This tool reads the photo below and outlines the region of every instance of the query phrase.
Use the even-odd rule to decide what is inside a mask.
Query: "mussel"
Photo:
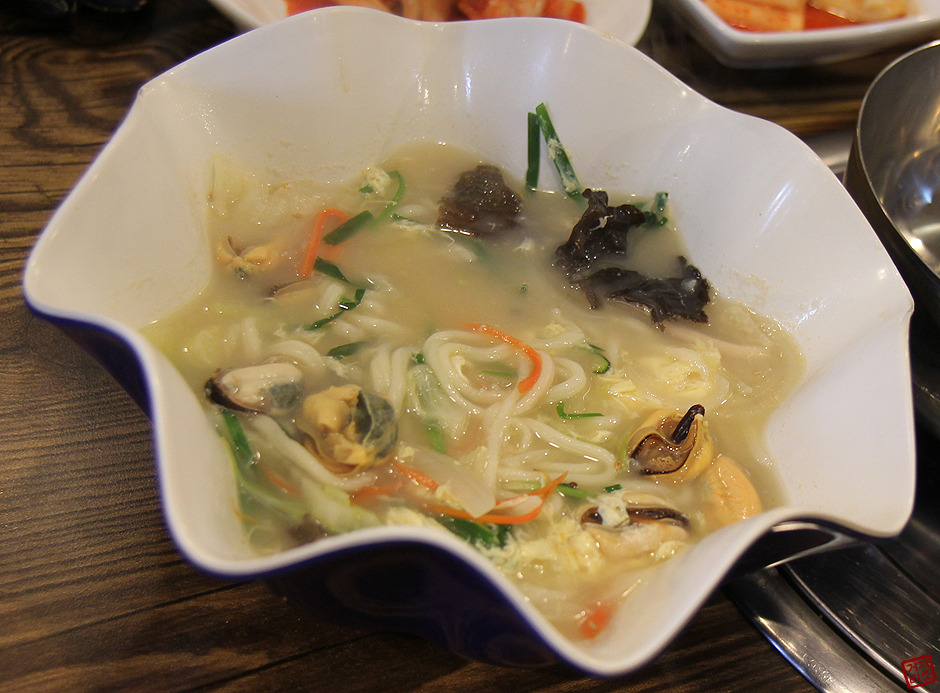
[[[218,243],[216,256],[219,263],[223,266],[232,268],[237,276],[243,279],[264,268],[269,267],[276,261],[277,251],[274,242],[256,246],[244,247],[237,245],[230,235],[225,240]]]
[[[703,513],[706,520],[710,525],[717,528],[756,515],[762,511],[762,505],[758,492],[743,469],[730,458],[724,455],[718,455],[702,476],[704,503]]]
[[[332,387],[307,397],[303,402],[301,415],[296,422],[298,426],[308,437],[305,445],[327,468],[337,473],[346,473],[374,466],[386,460],[397,442],[398,430],[397,420],[392,405],[380,395],[351,384]]]
[[[217,371],[206,383],[206,392],[209,398],[216,403],[236,410],[258,412],[275,416],[287,413],[299,403],[303,388],[303,373],[291,363],[274,361],[266,363]]]
[[[581,513],[581,525],[592,535],[602,553],[612,558],[626,558],[652,555],[660,558],[674,550],[678,543],[688,538],[691,523],[687,516],[658,497],[648,494],[626,493],[619,496],[605,498],[598,505],[589,507]]]
[[[702,472],[713,459],[714,449],[704,417],[705,409],[700,405],[693,405],[683,416],[668,410],[654,412],[634,433],[627,445],[629,455],[638,471],[646,475],[669,475],[670,480],[683,481],[690,480]]]

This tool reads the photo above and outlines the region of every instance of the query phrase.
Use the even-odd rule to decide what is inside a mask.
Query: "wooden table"
[[[52,26],[17,16],[0,0],[0,690],[186,690],[190,689],[403,691],[407,690],[512,691],[720,691],[775,689],[775,693],[807,691],[812,688],[718,591],[667,651],[640,673],[616,680],[593,680],[560,666],[531,671],[506,669],[470,662],[413,637],[375,633],[324,622],[284,604],[264,583],[227,584],[200,574],[183,561],[168,538],[157,497],[148,420],[109,376],[56,328],[32,315],[24,304],[20,286],[23,263],[39,231],[122,119],[141,84],[184,59],[234,35],[232,25],[202,0],[152,0],[148,10],[131,23],[88,21]],[[733,71],[718,64],[657,8],[640,48],[706,95],[735,109],[773,119],[804,136],[851,126],[867,83],[897,52],[819,68],[765,71]]]

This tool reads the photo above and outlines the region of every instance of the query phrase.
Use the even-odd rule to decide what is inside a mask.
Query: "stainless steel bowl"
[[[872,82],[862,103],[844,177],[844,184],[877,233],[909,287],[915,302],[911,339],[912,378],[918,419],[940,438],[940,271],[940,40],[909,51],[887,66]]]
[[[918,48],[900,57],[883,70],[871,84],[862,104],[845,175],[845,185],[882,240],[909,286],[918,309],[931,315],[936,323],[940,324],[940,178],[940,40]]]

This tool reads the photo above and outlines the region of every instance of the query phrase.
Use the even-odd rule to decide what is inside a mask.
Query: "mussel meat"
[[[581,526],[592,535],[602,553],[612,558],[626,558],[650,555],[663,558],[689,537],[690,521],[684,514],[661,499],[650,494],[628,493],[604,499],[598,505],[589,507],[581,513]]]
[[[302,404],[302,413],[297,422],[298,427],[309,437],[306,442],[309,450],[328,468],[337,473],[345,473],[374,466],[384,461],[389,455],[397,442],[398,430],[397,420],[392,405],[380,395],[351,384],[332,387],[307,397]]]
[[[683,481],[690,480],[702,472],[713,459],[714,449],[704,417],[704,406],[694,404],[682,417],[675,412],[663,410],[655,412],[641,425],[628,442],[627,449],[635,467],[644,475],[669,475],[670,480]]]
[[[704,516],[711,526],[720,527],[756,515],[762,511],[762,505],[758,492],[743,469],[730,458],[724,455],[718,455],[702,476],[704,495]]]
[[[291,363],[275,361],[256,365],[217,371],[206,384],[206,392],[209,398],[216,403],[236,410],[258,412],[275,416],[287,413],[299,403],[303,388],[303,373]]]

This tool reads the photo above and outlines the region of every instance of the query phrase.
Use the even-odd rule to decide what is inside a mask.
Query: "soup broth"
[[[567,636],[590,638],[603,628],[603,610],[628,594],[643,570],[673,555],[711,531],[780,502],[762,439],[768,418],[797,380],[803,363],[795,343],[779,326],[713,291],[704,323],[670,319],[656,325],[646,308],[618,301],[591,308],[583,292],[557,266],[556,249],[569,238],[586,205],[561,193],[533,192],[506,177],[520,210],[506,228],[481,237],[442,228],[437,222],[442,199],[452,196],[456,180],[481,163],[472,154],[439,144],[414,144],[350,183],[283,182],[249,172],[220,157],[215,163],[206,224],[217,261],[206,289],[190,304],[147,328],[148,337],[174,362],[196,392],[232,451],[238,480],[233,503],[257,552],[274,552],[327,535],[382,524],[411,524],[458,535],[485,553]],[[668,277],[685,248],[664,207],[631,232],[625,268]],[[612,202],[652,210],[658,201],[610,193]],[[366,211],[364,224],[346,236],[350,219]]]

